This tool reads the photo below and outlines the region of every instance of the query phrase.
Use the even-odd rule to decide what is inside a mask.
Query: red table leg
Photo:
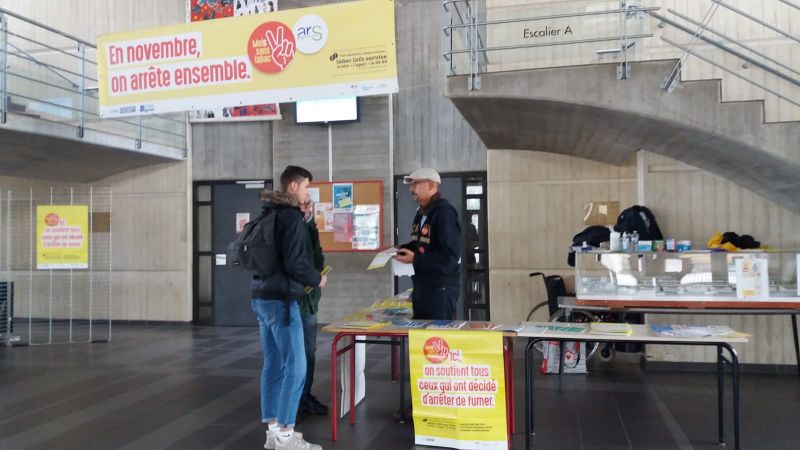
[[[351,335],[351,341],[352,351],[350,359],[350,365],[349,369],[350,375],[350,412],[349,417],[351,425],[354,425],[356,420],[355,411],[355,370],[356,348],[355,341],[357,336]]]
[[[331,437],[334,442],[338,439],[338,423],[337,394],[337,387],[338,345],[339,339],[343,336],[340,334],[336,334],[332,340],[331,349],[331,430]]]

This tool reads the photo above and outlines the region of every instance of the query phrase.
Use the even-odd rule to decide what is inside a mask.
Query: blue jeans
[[[306,377],[302,395],[306,396],[310,395],[311,389],[313,383],[315,367],[316,340],[317,334],[317,314],[310,314],[301,316],[303,326],[304,342],[306,362]]]
[[[303,337],[303,330],[299,312],[298,302],[294,301],[288,303],[281,300],[252,299],[251,305],[258,321],[264,361],[261,374],[260,393],[263,423],[275,418],[281,426],[294,427],[299,402],[305,379],[306,365]],[[286,314],[287,306],[289,310],[289,320],[287,325]]]

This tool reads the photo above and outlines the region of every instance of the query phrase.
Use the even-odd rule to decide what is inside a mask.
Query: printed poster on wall
[[[236,225],[235,223],[236,234],[240,234],[243,230],[245,225],[250,221],[250,215],[249,211],[244,213],[236,213]]]
[[[355,250],[375,250],[379,248],[380,244],[380,205],[355,205],[353,212],[353,233],[352,248]]]
[[[88,229],[89,214],[87,205],[46,205],[37,207],[36,248],[37,246],[36,263],[37,270],[56,269],[88,269],[89,244]]]
[[[354,205],[353,192],[353,183],[334,183],[332,186],[332,196],[335,209],[352,209]]]
[[[278,7],[278,0],[187,0],[187,22],[195,22],[205,20],[219,19],[228,17],[267,13],[276,11]],[[190,111],[189,117],[191,122],[233,121],[272,120],[281,119],[279,104],[273,103],[255,105],[231,106],[220,108]]]
[[[508,449],[502,334],[493,332],[429,330],[409,330],[410,369],[415,437],[415,444],[463,449],[504,450]]]
[[[232,108],[261,103],[274,103],[396,93],[398,89],[395,38],[394,0],[365,0],[210,20],[104,35],[98,38],[97,59],[101,117],[114,117],[205,109]]]
[[[346,243],[352,242],[353,238],[353,216],[352,211],[344,210],[334,210],[333,217],[333,242]]]
[[[317,203],[314,205],[315,221],[319,232],[332,232],[334,228],[333,225],[333,207],[332,203]]]

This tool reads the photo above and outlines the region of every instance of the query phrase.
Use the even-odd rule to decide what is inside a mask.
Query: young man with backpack
[[[264,202],[260,228],[264,234],[261,246],[268,252],[274,253],[271,258],[264,254],[263,259],[271,262],[257,271],[251,283],[252,298],[251,305],[258,321],[264,361],[262,369],[260,390],[262,422],[268,424],[265,449],[292,450],[321,450],[321,446],[308,443],[294,429],[298,407],[306,376],[306,362],[302,322],[299,309],[299,304],[304,295],[304,286],[324,287],[328,278],[322,275],[310,263],[306,252],[307,232],[299,206],[308,200],[308,186],[313,177],[306,169],[289,165],[280,176],[281,190],[276,192],[264,191],[261,197]]]

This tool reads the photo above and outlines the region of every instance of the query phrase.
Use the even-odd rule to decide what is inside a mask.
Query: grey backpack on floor
[[[277,213],[277,209],[272,209],[244,225],[243,229],[235,241],[229,244],[227,248],[227,257],[233,266],[256,272],[259,276],[267,276],[272,274],[278,266],[278,251],[275,239],[275,230]]]

